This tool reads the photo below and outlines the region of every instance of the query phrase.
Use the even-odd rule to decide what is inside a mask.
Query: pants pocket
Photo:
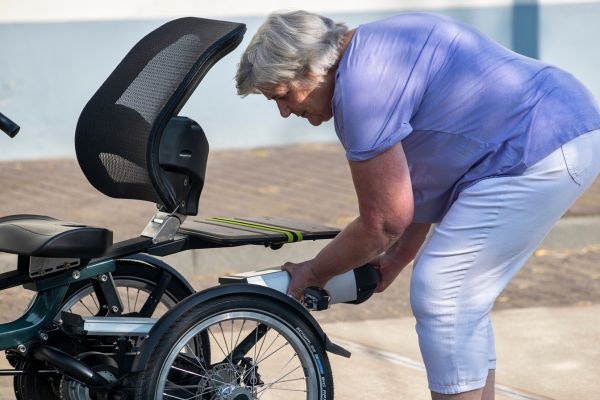
[[[585,147],[586,136],[585,134],[572,140],[561,146],[563,156],[568,173],[576,184],[582,186],[583,176],[588,165],[587,165],[590,161],[586,153],[590,150]]]

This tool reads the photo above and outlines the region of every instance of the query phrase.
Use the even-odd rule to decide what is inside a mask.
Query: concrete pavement
[[[492,313],[498,356],[496,378],[496,399],[521,399],[525,400],[560,399],[594,400],[599,398],[600,386],[600,306],[556,308],[536,308],[505,310]],[[426,384],[425,372],[419,352],[413,318],[402,318],[331,323],[323,325],[325,330],[334,342],[345,346],[354,353],[349,361],[336,356],[331,357],[335,375],[336,392],[340,399],[355,399],[360,392],[360,399],[427,399],[429,395]]]

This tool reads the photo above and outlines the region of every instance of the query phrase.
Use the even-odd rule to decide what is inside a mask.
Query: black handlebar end
[[[0,113],[0,130],[4,131],[8,136],[12,138],[16,136],[20,129],[20,127],[15,123],[7,117]]]
[[[12,129],[4,132],[11,138],[14,138],[20,130],[20,128],[18,125],[14,125],[16,126]]]

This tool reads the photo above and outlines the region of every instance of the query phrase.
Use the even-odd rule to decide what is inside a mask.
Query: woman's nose
[[[286,105],[284,101],[277,99],[276,98],[276,103],[278,107],[280,114],[282,117],[286,118],[291,114],[291,110],[288,105]]]

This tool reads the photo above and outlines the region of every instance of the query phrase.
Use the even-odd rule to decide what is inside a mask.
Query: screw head
[[[75,280],[76,278],[76,280],[80,278],[80,276],[81,276],[79,271],[73,271],[72,276]]]
[[[42,332],[41,334],[40,332],[40,339],[42,339],[44,341],[48,340],[48,338],[49,338],[47,334]]]
[[[25,346],[21,344],[17,348],[18,351],[22,353],[25,353],[27,350],[26,346]]]
[[[119,311],[119,308],[116,306],[112,306],[112,309],[111,307],[112,312],[116,312],[115,313]]]
[[[108,276],[106,274],[102,274],[100,277],[100,279],[102,282],[106,282],[108,280]]]

